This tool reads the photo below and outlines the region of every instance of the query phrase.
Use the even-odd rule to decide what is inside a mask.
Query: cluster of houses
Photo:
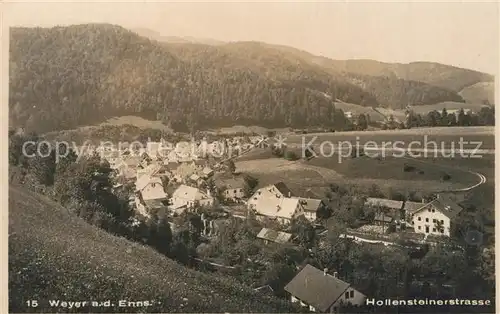
[[[436,198],[428,202],[424,200],[421,203],[408,201],[399,201],[377,198],[368,198],[366,204],[386,209],[386,211],[377,212],[375,215],[374,223],[378,225],[387,225],[394,224],[397,230],[403,227],[412,229],[417,233],[428,235],[437,235],[450,236],[451,232],[451,227],[454,221],[463,208],[447,196],[443,194],[438,194]]]
[[[164,210],[170,214],[179,214],[200,207],[213,208],[221,198],[244,208],[246,212],[254,212],[256,219],[271,219],[286,225],[296,218],[301,217],[313,222],[329,211],[328,204],[320,198],[296,196],[282,181],[259,188],[250,192],[243,176],[228,173],[226,169],[221,168],[221,164],[209,158],[201,158],[190,148],[175,147],[175,156],[171,151],[164,157],[157,154],[155,150],[144,151],[139,154],[129,154],[122,152],[112,151],[105,157],[114,171],[118,182],[134,182],[134,190],[130,200],[140,215],[149,216],[151,212]],[[375,213],[374,223],[381,225],[394,225],[396,229],[411,228],[418,233],[450,236],[450,228],[462,208],[443,194],[428,202],[399,201],[377,198],[368,198],[364,204],[382,209]],[[291,301],[305,307],[310,311],[336,313],[346,306],[361,306],[365,304],[366,296],[350,284],[340,279],[337,272],[330,272],[326,269],[321,270],[307,264],[285,287],[285,291],[290,295]],[[263,227],[256,237],[266,243],[272,242],[282,244],[294,239],[292,234]],[[206,234],[216,229],[214,222],[202,218]],[[125,183],[117,183],[114,188],[120,188]],[[210,180],[215,186],[207,185]]]
[[[323,200],[319,199],[299,197],[294,195],[290,189],[282,182],[278,182],[278,183],[266,186],[259,189],[247,200],[248,209],[253,211],[258,219],[266,217],[275,219],[282,224],[290,223],[292,219],[303,216],[310,221],[313,222],[318,218],[318,213],[327,208],[327,206]]]
[[[190,143],[184,142],[173,145],[163,140],[159,142],[149,142],[143,147],[133,147],[129,145],[122,149],[111,146],[85,146],[76,150],[82,154],[89,155],[97,154],[107,161],[113,171],[116,183],[114,188],[119,189],[127,183],[134,182],[135,190],[130,200],[139,214],[147,217],[153,211],[168,209],[171,212],[179,214],[186,210],[199,206],[214,206],[216,199],[207,186],[207,182],[217,171],[223,171],[224,167],[220,161],[234,154],[237,155],[244,151],[252,148],[262,138],[254,136],[249,137],[235,137],[219,141],[209,142],[205,140]],[[221,191],[227,199],[238,200],[243,198],[243,183],[241,178],[231,178],[224,182],[218,182],[218,188],[228,189]]]

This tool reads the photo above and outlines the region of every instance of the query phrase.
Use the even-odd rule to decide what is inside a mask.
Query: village
[[[206,153],[219,149],[221,142],[200,141],[194,145],[170,145],[171,149],[160,153],[160,148],[166,146],[164,140],[148,143],[147,148],[138,151],[91,148],[87,153],[100,153],[113,170],[114,191],[128,188],[130,205],[134,208],[136,221],[147,219],[154,215],[164,216],[175,233],[175,218],[186,213],[201,213],[202,228],[201,233],[208,243],[217,235],[221,225],[233,218],[245,220],[250,215],[265,225],[256,236],[254,240],[264,244],[274,243],[280,245],[296,242],[297,236],[289,226],[299,218],[309,223],[318,237],[325,236],[328,231],[324,223],[337,207],[326,198],[315,195],[296,195],[283,181],[261,187],[256,178],[237,172],[233,160],[265,142],[263,135],[245,138],[239,137],[224,140],[223,153],[215,156]],[[403,201],[369,197],[362,200],[363,204],[373,214],[357,229],[347,229],[339,238],[352,238],[354,242],[410,248],[415,254],[425,254],[425,247],[449,240],[451,227],[462,208],[444,195],[438,195],[433,199],[421,202]],[[291,301],[305,307],[310,311],[336,312],[340,305],[363,306],[367,296],[339,277],[337,272],[326,269],[319,269],[308,264],[283,288],[291,297]],[[268,284],[254,289],[258,291],[273,290]],[[211,262],[218,267],[235,268]]]

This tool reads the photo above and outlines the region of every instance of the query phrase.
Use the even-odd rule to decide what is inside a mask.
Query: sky
[[[80,2],[67,3],[19,2],[9,2],[4,5],[3,20],[6,25],[50,27],[56,25],[91,23],[108,23],[121,25],[127,28],[147,28],[168,36],[186,36],[229,41],[250,40],[292,46],[319,55],[335,59],[373,59],[386,62],[397,62],[432,61],[477,70],[494,74],[498,73],[499,38],[498,23],[499,10],[497,1],[486,3],[456,2],[411,2],[397,1],[378,3],[344,1],[315,3],[310,1],[296,2],[175,2],[100,2],[87,0]]]

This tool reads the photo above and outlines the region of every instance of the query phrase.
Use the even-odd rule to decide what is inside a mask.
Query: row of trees
[[[421,114],[416,114],[412,111],[407,112],[407,115],[405,123],[405,128],[420,127],[453,126],[491,126],[495,125],[495,111],[494,107],[482,107],[480,111],[476,113],[465,113],[463,108],[459,110],[458,114],[450,113],[449,114],[445,107],[441,112],[435,111],[431,111],[423,118]]]

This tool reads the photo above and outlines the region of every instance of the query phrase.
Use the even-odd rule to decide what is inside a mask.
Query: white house
[[[246,183],[243,177],[235,176],[227,178],[216,178],[215,183],[220,192],[222,197],[227,200],[236,201],[242,200],[245,196],[245,187]]]
[[[274,198],[270,197],[268,198],[260,198],[251,208],[256,214],[258,219],[260,218],[266,217],[274,219],[283,224],[289,223],[292,219],[304,214],[303,208],[300,203],[298,199],[292,198]]]
[[[291,302],[298,303],[302,306],[313,312],[332,313],[338,313],[342,311],[342,307],[347,306],[361,306],[365,304],[366,296],[355,288],[350,284],[339,279],[336,271],[331,276],[326,269],[322,271],[308,264],[285,286],[284,290],[290,294]]]
[[[137,179],[136,184],[136,193],[135,202],[137,209],[142,215],[147,216],[149,215],[149,210],[156,208],[159,209],[167,206],[168,196],[164,190],[163,185],[161,178],[147,175],[143,175]]]
[[[247,203],[250,208],[254,207],[260,199],[271,199],[275,198],[276,199],[285,198],[285,197],[289,198],[293,196],[291,190],[282,182],[278,182],[278,183],[261,188],[256,191],[249,199]]]
[[[452,222],[462,210],[460,206],[447,197],[439,194],[436,199],[426,204],[425,204],[409,213],[409,217],[414,228],[414,231],[418,233],[440,235],[450,236],[451,226]]]
[[[172,195],[170,202],[171,205],[170,208],[179,214],[188,209],[192,208],[196,206],[204,207],[213,206],[214,204],[214,199],[208,190],[206,194],[197,188],[185,185],[180,185],[175,191]]]
[[[327,205],[320,199],[306,198],[298,197],[295,199],[298,199],[300,203],[304,210],[304,217],[310,221],[312,222],[316,221],[318,212],[327,208]]]

